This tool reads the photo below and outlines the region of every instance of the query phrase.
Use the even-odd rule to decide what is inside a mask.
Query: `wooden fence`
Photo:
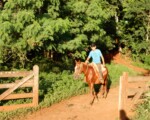
[[[39,68],[37,65],[33,66],[33,70],[31,71],[10,71],[0,72],[0,78],[22,78],[18,80],[15,80],[15,82],[0,84],[0,90],[2,90],[6,89],[0,96],[0,101],[9,100],[17,99],[30,98],[32,99],[32,101],[31,103],[19,104],[14,105],[0,106],[0,111],[6,111],[13,110],[18,108],[29,107],[33,107],[38,105],[38,94],[39,82],[38,84],[39,78]],[[15,90],[20,88],[24,88],[27,87],[32,88],[32,91],[29,93],[14,93]]]
[[[140,100],[141,95],[145,92],[149,90],[150,86],[150,83],[147,81],[150,81],[150,76],[142,76],[128,77],[128,73],[124,72],[122,76],[120,78],[119,95],[119,103],[118,107],[119,113],[119,120],[125,120],[127,119],[125,115],[125,112],[126,114],[128,110],[129,111],[134,108],[134,107]],[[138,83],[138,85],[134,84],[137,83]]]

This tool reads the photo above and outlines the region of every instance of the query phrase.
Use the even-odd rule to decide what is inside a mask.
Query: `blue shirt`
[[[101,58],[102,54],[100,50],[98,49],[97,49],[90,51],[90,52],[88,57],[91,58],[92,56],[92,62],[97,63],[101,63]]]

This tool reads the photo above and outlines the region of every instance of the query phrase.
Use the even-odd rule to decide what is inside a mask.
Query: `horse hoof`
[[[89,105],[93,105],[93,101],[89,103],[91,104]]]
[[[104,93],[103,98],[106,98],[107,96],[107,94],[105,94]]]
[[[98,100],[94,101],[97,103],[100,101]]]
[[[103,94],[101,94],[100,93],[99,98],[103,98]]]

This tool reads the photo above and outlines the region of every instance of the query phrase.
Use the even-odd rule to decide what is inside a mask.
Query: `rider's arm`
[[[103,55],[101,56],[102,60],[103,66],[105,66],[105,61]]]
[[[90,58],[88,56],[85,62],[86,63],[88,63]]]
[[[85,63],[89,63],[89,61],[92,55],[91,50],[90,52],[85,62]]]

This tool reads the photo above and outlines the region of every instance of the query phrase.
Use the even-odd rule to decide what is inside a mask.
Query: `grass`
[[[134,62],[134,65],[145,69],[150,70],[150,65],[145,64],[138,62]]]
[[[138,105],[136,111],[136,115],[131,119],[134,120],[150,120],[150,92],[147,93],[148,95],[146,99],[143,103]]]
[[[135,76],[139,73],[137,72],[136,72],[133,70],[123,65],[112,63],[111,64],[107,64],[107,65],[109,72],[109,83],[110,83],[112,87],[118,86],[119,85],[119,81],[120,77],[123,73],[123,72],[127,72],[129,76]]]

